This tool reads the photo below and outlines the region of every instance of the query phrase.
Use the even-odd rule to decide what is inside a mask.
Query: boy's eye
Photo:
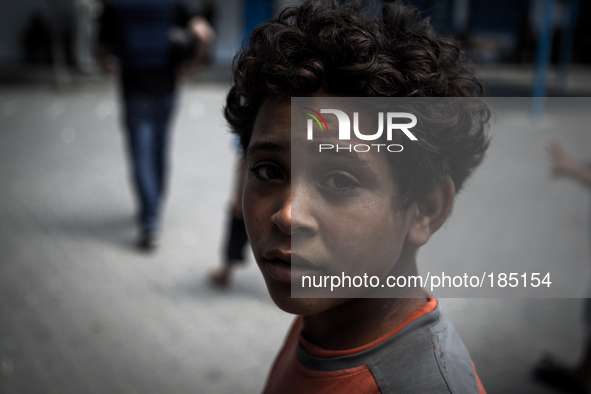
[[[279,180],[283,179],[283,174],[281,170],[276,166],[268,164],[264,164],[256,167],[251,170],[258,179],[265,180]]]
[[[335,190],[339,190],[339,191],[352,189],[357,187],[357,182],[349,176],[342,174],[334,174],[327,177],[322,184],[327,187]]]

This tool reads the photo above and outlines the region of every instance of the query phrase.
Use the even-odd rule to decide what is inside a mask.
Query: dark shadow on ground
[[[188,297],[205,300],[213,297],[222,298],[229,300],[237,300],[245,298],[249,298],[272,304],[272,301],[267,291],[265,286],[260,286],[248,281],[235,280],[231,287],[224,289],[219,288],[213,285],[208,281],[206,273],[199,273],[188,275],[185,280],[171,284],[170,283],[154,284],[154,291],[169,299],[176,299]]]
[[[67,217],[51,218],[47,217],[44,227],[53,234],[67,236],[74,240],[78,239],[85,242],[91,241],[92,242],[108,244],[128,250],[133,249],[138,251],[137,244],[136,221],[134,217],[128,214],[119,216],[103,216],[98,219],[77,216]]]

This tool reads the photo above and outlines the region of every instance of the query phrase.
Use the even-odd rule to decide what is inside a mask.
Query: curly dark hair
[[[233,65],[234,79],[226,100],[224,114],[234,133],[240,136],[242,146],[245,152],[249,143],[258,111],[263,101],[269,96],[307,96],[321,90],[337,96],[362,97],[478,97],[483,90],[458,43],[452,39],[440,36],[427,18],[423,18],[416,8],[397,2],[376,3],[371,8],[366,0],[341,5],[334,1],[305,0],[302,4],[286,8],[275,18],[259,26],[252,32],[248,46],[236,55]],[[403,205],[424,198],[439,181],[450,175],[458,192],[469,175],[482,160],[488,146],[487,127],[490,116],[489,108],[476,100],[468,100],[462,114],[447,114],[443,123],[441,116],[446,109],[432,112],[432,125],[444,124],[444,126],[428,128],[417,136],[418,140],[409,145],[409,155],[389,155],[395,165],[413,170],[398,172]],[[375,12],[380,4],[382,12]]]

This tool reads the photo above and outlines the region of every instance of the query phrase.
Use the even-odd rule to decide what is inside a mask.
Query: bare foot
[[[217,287],[224,289],[229,287],[231,283],[231,270],[225,267],[221,267],[213,270],[209,272],[208,277],[210,282]]]

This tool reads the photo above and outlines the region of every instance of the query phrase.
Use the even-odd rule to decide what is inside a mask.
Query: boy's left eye
[[[269,164],[263,164],[258,166],[251,170],[258,179],[265,180],[283,180],[283,174],[281,170],[277,166]]]
[[[324,180],[322,184],[327,187],[331,189],[339,191],[348,190],[355,188],[358,186],[356,181],[349,176],[342,174],[338,173],[329,176]]]

